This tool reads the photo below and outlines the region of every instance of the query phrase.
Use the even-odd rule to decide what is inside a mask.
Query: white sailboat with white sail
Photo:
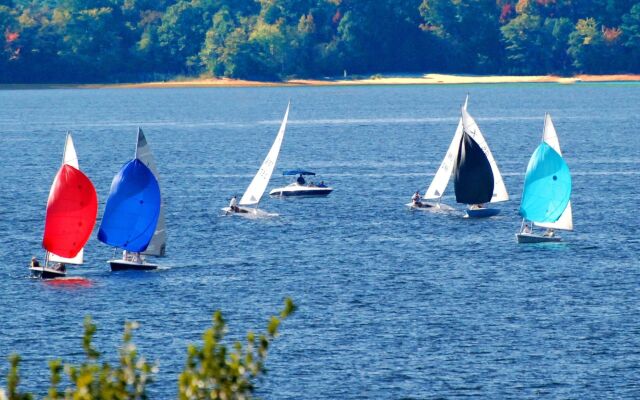
[[[405,204],[412,209],[431,210],[441,210],[452,211],[453,207],[443,204],[441,200],[447,187],[454,169],[458,152],[461,136],[462,138],[462,117],[460,117],[457,127],[449,147],[434,177],[426,190],[424,196],[414,196],[412,202]],[[467,95],[464,102],[463,107],[466,111],[469,96]]]
[[[546,113],[544,125],[542,142],[532,155],[527,168],[520,209],[520,213],[523,217],[520,232],[516,234],[517,243],[532,243],[558,242],[562,239],[554,233],[557,230],[573,231],[572,209],[570,199],[572,188],[572,181],[569,169],[562,155],[556,130],[549,114]],[[546,232],[540,233],[534,232],[534,227],[546,228]]]
[[[284,137],[290,108],[290,102],[289,102],[279,130],[275,139],[267,155],[258,171],[244,193],[238,203],[235,196],[231,199],[229,206],[222,209],[226,215],[236,215],[252,217],[259,216],[273,216],[277,215],[259,209],[258,206],[263,195],[268,185],[276,165],[278,157]]]

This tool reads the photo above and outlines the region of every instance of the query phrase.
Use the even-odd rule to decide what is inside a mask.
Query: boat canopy
[[[313,176],[317,175],[313,172],[299,169],[295,169],[293,170],[288,170],[283,172],[283,175],[287,176],[296,175],[306,175]]]

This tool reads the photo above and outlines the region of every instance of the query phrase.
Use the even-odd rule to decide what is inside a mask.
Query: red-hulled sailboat
[[[30,268],[32,275],[40,278],[48,279],[66,276],[65,264],[74,264],[78,265],[83,263],[83,248],[90,236],[96,221],[98,204],[96,191],[92,183],[86,175],[79,170],[78,160],[71,136],[68,132],[66,140],[62,164],[55,177],[48,198],[44,233],[42,245],[46,251],[43,265],[33,258]]]

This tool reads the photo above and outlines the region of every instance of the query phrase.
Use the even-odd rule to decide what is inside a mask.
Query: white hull
[[[251,218],[264,218],[278,216],[278,213],[271,213],[255,208],[241,206],[237,206],[240,211],[234,211],[229,207],[225,207],[221,209],[224,213],[225,216],[230,216],[234,215],[242,217]]]
[[[312,197],[326,196],[330,194],[334,189],[330,187],[323,187],[306,185],[302,185],[294,183],[287,186],[273,189],[270,193],[271,196],[292,197]]]
[[[516,236],[517,242],[522,244],[535,243],[556,243],[562,241],[561,237],[557,236],[548,236],[531,233],[517,233]]]
[[[429,211],[454,211],[455,209],[448,205],[441,203],[437,203],[425,201],[421,201],[421,205],[417,205],[412,202],[405,204],[408,208],[412,210]]]

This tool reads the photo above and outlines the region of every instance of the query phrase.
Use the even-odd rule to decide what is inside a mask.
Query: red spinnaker
[[[59,170],[52,185],[48,199],[43,243],[43,247],[48,251],[62,257],[69,258],[75,257],[83,247],[91,235],[96,220],[98,204],[96,190],[87,176],[79,170],[65,163]]]

